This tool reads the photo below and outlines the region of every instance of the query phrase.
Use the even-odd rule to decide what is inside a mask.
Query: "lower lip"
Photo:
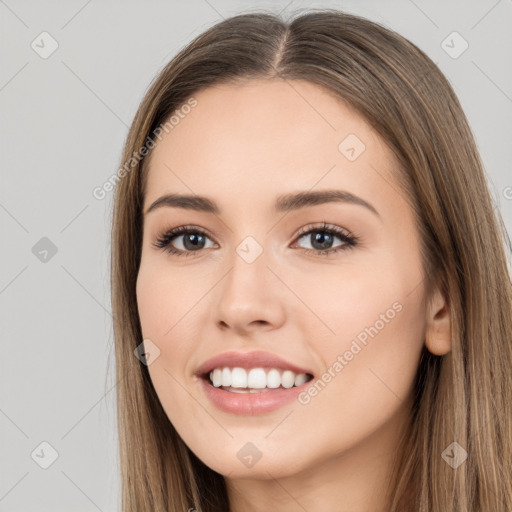
[[[271,412],[297,399],[297,396],[309,385],[311,381],[306,382],[300,386],[289,388],[278,388],[256,393],[239,393],[226,391],[220,388],[215,387],[204,378],[200,378],[202,388],[207,396],[213,403],[216,407],[225,412],[236,414],[253,416]]]

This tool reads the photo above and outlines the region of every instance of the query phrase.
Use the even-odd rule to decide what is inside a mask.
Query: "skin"
[[[413,384],[423,345],[440,356],[450,351],[449,312],[445,298],[436,290],[430,307],[426,301],[418,231],[410,208],[394,178],[396,160],[382,140],[361,116],[331,94],[310,82],[256,79],[208,88],[195,95],[198,105],[157,144],[152,155],[143,211],[164,193],[201,194],[214,200],[222,210],[218,215],[166,206],[145,214],[142,257],[137,283],[137,297],[143,335],[159,347],[160,355],[147,367],[163,408],[182,439],[205,464],[226,478],[232,511],[291,511],[383,512],[383,499],[392,460],[410,409]],[[219,411],[204,394],[194,373],[198,366],[215,355],[230,350],[265,350],[311,370],[318,379],[348,350],[357,335],[372,325],[396,303],[402,307],[307,405],[295,401],[265,415],[242,416]],[[336,202],[316,205],[283,214],[273,211],[276,196],[292,192],[329,189],[346,190],[372,204],[380,216],[359,205]],[[200,227],[209,234],[203,248],[187,257],[174,256],[152,245],[168,229],[189,224]],[[361,238],[358,246],[325,257],[309,235],[297,235],[301,227],[320,228],[323,220]],[[249,265],[235,250],[246,236],[252,236],[264,251]],[[355,134],[367,148],[352,162],[337,147],[350,134]],[[263,454],[260,460],[250,468],[241,463],[236,453],[249,441]],[[183,234],[172,241],[175,248],[185,250]],[[344,245],[335,235],[329,248]]]

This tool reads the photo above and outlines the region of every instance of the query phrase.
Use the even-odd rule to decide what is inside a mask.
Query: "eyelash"
[[[356,235],[348,235],[340,228],[334,225],[327,224],[324,220],[322,225],[318,227],[313,227],[307,226],[301,229],[295,239],[299,239],[308,234],[318,232],[322,232],[337,236],[345,244],[336,248],[324,250],[303,249],[306,254],[312,254],[325,257],[342,251],[352,249],[358,245],[359,239]],[[172,255],[189,257],[196,253],[201,252],[201,249],[194,251],[184,251],[173,248],[171,242],[177,237],[184,234],[198,234],[210,238],[206,232],[200,228],[193,226],[180,226],[169,230],[160,235],[152,245],[158,248],[165,250]]]

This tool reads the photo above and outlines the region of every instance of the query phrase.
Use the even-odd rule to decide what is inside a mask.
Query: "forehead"
[[[358,195],[371,196],[383,192],[383,182],[396,191],[392,170],[396,163],[392,154],[383,141],[367,122],[348,105],[323,88],[305,81],[293,81],[253,79],[209,87],[194,95],[197,104],[168,132],[164,134],[153,150],[150,162],[145,205],[165,192],[237,197],[241,202],[268,197],[269,201],[279,194],[313,188],[345,188]]]

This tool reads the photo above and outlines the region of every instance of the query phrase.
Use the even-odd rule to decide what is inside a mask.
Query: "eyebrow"
[[[321,191],[307,191],[282,195],[277,198],[274,209],[278,212],[287,212],[321,204],[334,203],[342,203],[358,205],[364,207],[380,218],[380,213],[369,203],[361,198],[347,191],[335,190],[325,190]],[[169,207],[180,208],[200,212],[211,213],[217,215],[221,214],[221,210],[215,202],[207,197],[195,195],[167,194],[155,200],[146,210],[145,215],[153,211],[162,207]]]

